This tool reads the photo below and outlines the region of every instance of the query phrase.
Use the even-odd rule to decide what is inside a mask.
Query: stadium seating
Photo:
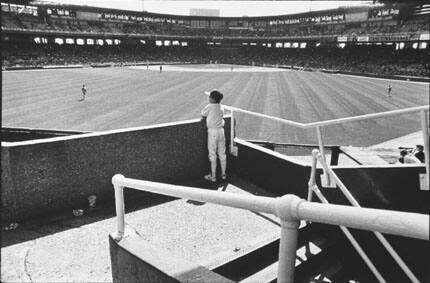
[[[45,45],[33,43],[17,46],[11,45],[5,46],[2,55],[3,66],[34,66],[76,64],[111,63],[166,62],[188,62],[205,64],[211,62],[215,62],[227,64],[242,64],[299,66],[305,68],[340,70],[356,72],[428,77],[429,52],[425,50],[394,50],[394,46],[352,46],[343,48],[319,47],[300,49],[275,49],[260,47],[241,47],[237,53],[229,55],[230,54],[213,55],[208,47],[187,48],[175,47],[148,47],[128,45],[120,46],[103,46]]]
[[[264,28],[231,28],[227,26],[214,27],[199,27],[166,21],[129,21],[89,19],[69,15],[65,17],[6,12],[2,11],[2,30],[8,32],[8,36],[3,36],[2,62],[4,67],[19,66],[32,66],[105,63],[131,63],[152,61],[205,63],[214,62],[230,64],[280,65],[295,66],[307,69],[312,68],[383,74],[428,77],[429,46],[422,49],[412,48],[412,44],[417,42],[423,33],[428,33],[430,26],[430,18],[423,16],[399,18],[369,18],[364,21],[355,21],[333,22],[329,24],[315,24],[307,21],[294,24],[268,25]],[[274,41],[306,41],[312,37],[305,48],[279,48],[264,46],[242,46],[238,42],[234,47],[236,51],[232,53],[215,52],[206,42],[212,38],[223,38],[236,42],[242,38],[248,41],[266,39],[274,45]],[[100,45],[55,44],[53,34],[62,37],[105,38],[118,36],[124,42],[120,44]],[[150,39],[151,43],[147,45],[141,45],[138,39],[129,39],[129,35],[143,38],[152,38],[156,36],[181,37],[185,40],[195,42],[185,46],[155,46],[155,40]],[[405,47],[399,48],[392,41],[389,46],[381,43],[360,43],[359,37],[366,38],[373,35],[393,38],[400,35],[406,43]],[[34,38],[41,35],[48,37],[47,42],[33,43]],[[337,37],[348,38],[348,44],[341,46],[337,44]],[[331,37],[330,43],[319,46],[316,42],[323,38]],[[415,40],[408,43],[409,37]],[[22,33],[26,35],[24,41]],[[281,37],[285,39],[275,39]]]

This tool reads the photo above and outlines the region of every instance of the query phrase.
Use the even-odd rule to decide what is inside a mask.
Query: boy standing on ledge
[[[225,149],[224,120],[223,118],[224,114],[224,110],[220,103],[223,98],[223,94],[215,89],[209,92],[205,92],[209,97],[209,104],[204,107],[201,112],[202,118],[206,119],[206,123],[208,130],[208,143],[209,159],[211,167],[211,173],[204,176],[205,179],[212,182],[216,182],[217,154],[218,152],[218,158],[220,159],[221,169],[221,177],[224,181],[227,178],[226,173],[226,169],[227,163]]]

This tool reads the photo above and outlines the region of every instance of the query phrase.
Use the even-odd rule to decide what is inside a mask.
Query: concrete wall
[[[334,170],[341,180],[363,207],[386,209],[427,214],[430,206],[430,191],[420,191],[419,174],[425,172],[425,165],[400,165],[370,166],[356,165],[354,166],[334,166]],[[278,195],[293,193],[303,198],[307,198],[307,183],[309,179],[310,167],[291,157],[282,156],[268,149],[237,139],[238,156],[233,158],[234,172],[247,180],[251,180],[262,187]],[[428,277],[428,268],[426,264],[429,252],[428,242],[424,241],[387,234],[387,238],[399,254],[420,280],[424,282]],[[403,274],[371,232],[359,231],[355,229],[349,229],[358,238],[360,243],[377,267],[384,271],[383,275],[391,282],[398,280],[407,281]],[[332,203],[351,205],[338,188],[321,188],[321,179],[322,169],[317,169],[317,184],[328,200]],[[322,230],[326,237],[337,243],[344,242],[345,238],[337,227],[329,225],[322,225]],[[353,247],[348,245],[337,252],[347,258],[355,254]],[[318,197],[314,196],[314,201],[318,201]],[[362,260],[358,259],[361,265]]]
[[[341,180],[363,207],[377,208],[422,213],[427,213],[430,206],[430,191],[420,190],[419,174],[425,172],[425,165],[397,165],[375,166],[355,166],[334,166],[334,170]],[[282,195],[291,193],[303,198],[307,198],[308,182],[310,175],[310,164],[303,164],[303,162],[251,143],[244,141],[238,140],[238,157],[232,158],[234,172],[243,178],[253,182],[277,195]],[[320,176],[323,170],[317,169],[317,183],[329,201],[334,203],[351,205],[338,188],[321,188]]]
[[[168,283],[179,282],[234,282],[226,278],[194,263],[190,262],[179,256],[163,250],[162,248],[153,246],[139,236],[134,233],[132,233],[118,242],[114,240],[112,235],[109,235],[110,257],[111,257],[112,279],[113,282],[164,282]]]
[[[234,168],[234,172],[245,179],[251,181],[265,189],[273,192],[278,195],[290,194],[294,194],[305,199],[307,195],[307,185],[310,175],[310,167],[302,163],[298,160],[261,147],[245,141],[238,140],[236,144],[238,147],[238,158],[232,158],[232,163]]]
[[[183,122],[144,127],[55,138],[11,143],[2,142],[2,213],[3,221],[14,221],[87,205],[87,196],[93,194],[97,195],[98,201],[113,200],[113,188],[110,180],[114,174],[120,173],[127,177],[171,183],[191,180],[202,177],[210,169],[207,154],[207,137],[205,124],[196,119]],[[227,116],[225,130],[228,145],[230,130],[230,118]]]
[[[342,181],[362,206],[411,212],[427,213],[430,206],[430,191],[420,190],[419,173],[425,173],[425,169],[424,165],[400,165],[396,166],[390,165],[388,166],[369,166],[353,167],[349,168],[345,167],[341,167],[334,169],[336,173]],[[334,196],[333,201],[342,202],[346,199],[343,196],[339,198]],[[330,189],[326,189],[325,192],[330,199],[334,192]]]

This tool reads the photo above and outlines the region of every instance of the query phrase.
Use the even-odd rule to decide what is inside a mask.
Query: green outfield
[[[428,104],[429,84],[423,83],[367,78],[311,72],[253,68],[237,67],[231,72],[230,66],[193,66],[193,72],[179,66],[163,66],[163,73],[158,72],[158,65],[146,70],[146,66],[139,68],[128,67],[38,70],[28,71],[2,71],[2,126],[7,127],[21,127],[86,131],[98,131],[156,124],[198,118],[200,110],[208,101],[203,91],[217,88],[225,94],[224,104],[300,122],[311,122],[385,111]],[[357,122],[323,128],[324,142],[330,144],[365,146],[379,143],[420,130],[420,120],[417,114]],[[315,131],[298,129],[262,119],[238,115],[238,137],[281,142],[316,143]],[[88,90],[86,101],[82,101],[81,87],[84,82]],[[386,96],[389,82],[392,86],[392,97]]]

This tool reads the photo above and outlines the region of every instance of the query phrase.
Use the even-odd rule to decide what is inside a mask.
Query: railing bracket
[[[419,173],[420,190],[422,190],[426,191],[430,190],[429,186],[429,182],[427,180],[427,174],[425,173],[421,173],[420,175]]]
[[[327,184],[327,179],[324,174],[323,174],[320,175],[322,188],[323,187],[328,188],[336,188],[336,184],[335,180],[332,179],[334,178],[328,178],[328,182]]]
[[[236,157],[238,156],[238,147],[236,146],[231,146],[230,149],[230,154]]]

